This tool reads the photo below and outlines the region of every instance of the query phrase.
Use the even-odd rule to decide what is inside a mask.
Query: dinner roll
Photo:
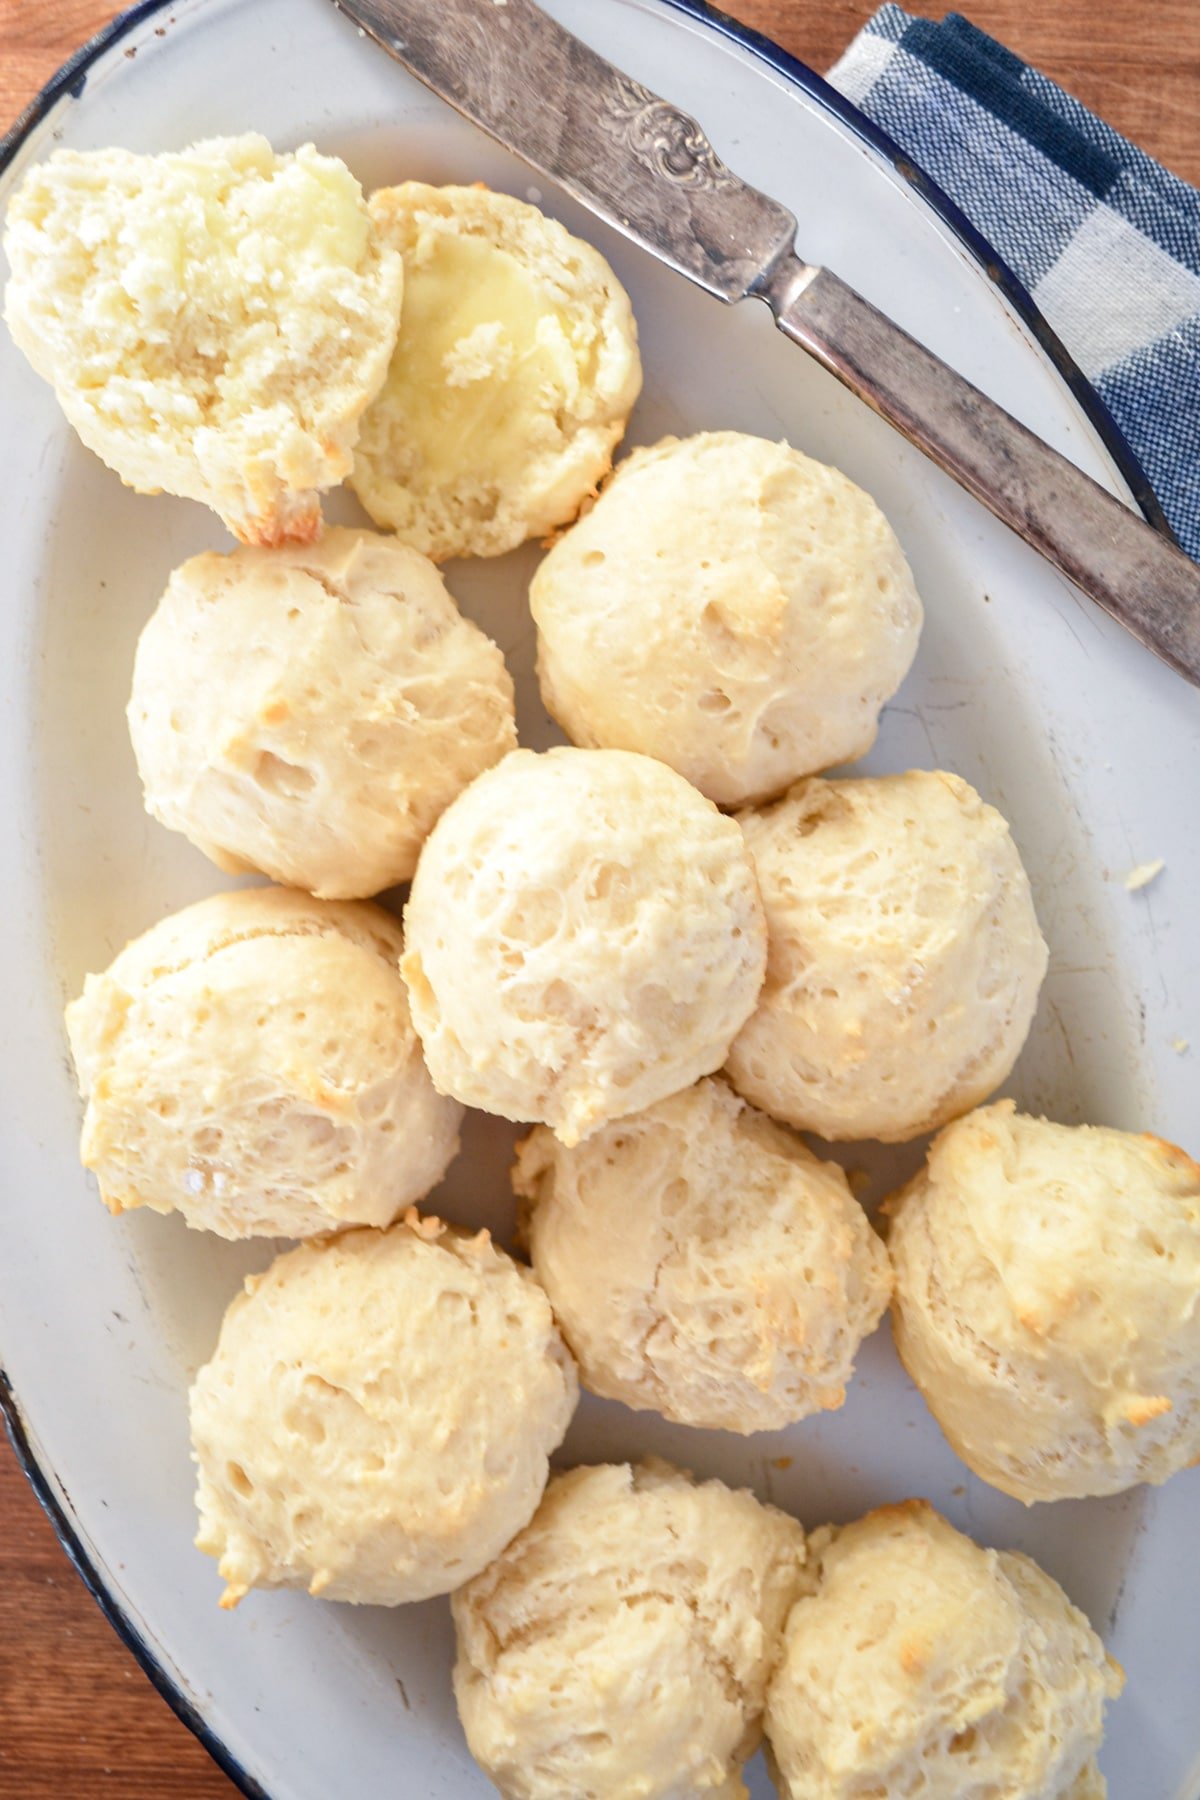
[[[5,315],[14,339],[48,381],[83,442],[138,491],[181,494],[212,506],[240,539],[262,544],[314,538],[320,527],[319,492],[348,474],[359,418],[383,380],[397,335],[403,279],[402,259],[373,227],[360,188],[346,166],[308,146],[278,157],[261,135],[201,142],[180,153],[145,156],[122,150],[58,151],[28,172],[8,208],[5,245],[11,269]]]
[[[1024,1555],[980,1549],[921,1500],[880,1509],[844,1528],[827,1528],[810,1536],[805,1588],[786,1624],[783,1652],[768,1693],[766,1727],[783,1800],[857,1800],[870,1794],[902,1800],[1101,1800],[1107,1790],[1093,1760],[1102,1740],[1105,1702],[1119,1694],[1123,1677],[1087,1621],[1053,1579]]]
[[[892,1284],[886,1252],[851,1193],[842,1168],[814,1157],[796,1136],[746,1105],[721,1081],[707,1079],[645,1111],[603,1127],[571,1151],[540,1127],[519,1148],[512,1185],[529,1207],[527,1233],[534,1266],[579,1364],[583,1381],[592,1391],[685,1424],[746,1433],[777,1428],[843,1402],[859,1343],[880,1322]]]
[[[548,1124],[565,1144],[574,1144],[611,1118],[640,1110],[718,1067],[759,994],[765,961],[765,928],[752,866],[737,826],[664,765],[634,754],[558,748],[540,756],[520,749],[478,779],[444,812],[422,852],[405,913],[407,948],[401,965],[431,1074],[440,1091],[493,1114]]]
[[[569,520],[608,469],[642,382],[636,328],[627,295],[602,255],[530,205],[481,186],[441,187],[411,181],[371,195],[370,214],[382,241],[404,257],[405,302],[400,334],[382,391],[365,416],[351,482],[371,517],[432,558],[498,555]]]
[[[716,1480],[697,1484],[684,1472],[654,1460],[637,1467],[607,1465],[577,1469],[553,1479],[533,1520],[497,1561],[451,1598],[458,1646],[453,1686],[470,1749],[506,1800],[739,1800],[747,1793],[739,1770],[759,1742],[765,1690],[804,1562],[804,1535],[797,1522]]]
[[[314,545],[196,556],[175,571],[138,645],[128,718],[148,810],[165,825],[181,831],[227,872],[254,870],[329,898],[360,897],[410,879],[421,845],[442,810],[474,777],[516,746],[513,689],[500,649],[458,612],[436,568],[421,554],[371,532],[335,529]]]
[[[918,1176],[888,1203],[897,1286],[893,1327],[901,1358],[957,1453],[985,1481],[1026,1502],[1116,1493],[1140,1482],[1160,1483],[1200,1457],[1200,1167],[1181,1151],[1155,1137],[1093,1127],[1068,1127],[1017,1114],[1005,1100],[964,1117],[938,1135]]]
[[[493,1246],[486,1231],[472,1236],[411,1212],[388,1231],[357,1230],[296,1248],[253,1277],[227,1310],[213,1358],[199,1372],[190,1395],[192,1435],[198,1470],[199,1549],[215,1557],[226,1586],[221,1605],[234,1606],[251,1587],[299,1587],[335,1600],[392,1606],[448,1592],[489,1564],[533,1514],[548,1476],[548,1456],[562,1440],[577,1400],[577,1379],[544,1295],[529,1272]]]
[[[801,782],[772,807],[739,815],[757,871],[769,925],[768,972],[758,1008],[732,1047],[726,1071],[739,1093],[782,1120],[831,1140],[873,1138],[888,1142],[910,1139],[968,1110],[1007,1078],[1026,1039],[1048,960],[1026,874],[1004,819],[962,779],[947,773],[919,771],[879,778]]]
[[[576,744],[637,750],[664,760],[720,805],[738,805],[777,793],[796,778],[863,755],[875,740],[879,711],[905,677],[915,654],[923,613],[901,546],[876,503],[845,476],[784,444],[727,431],[665,441],[629,456],[585,517],[559,540],[535,574],[530,599],[538,631],[538,672],[545,705]]]
[[[81,1159],[97,1176],[103,1201],[116,1214],[142,1205],[229,1238],[265,1235],[303,1236],[351,1224],[385,1225],[437,1183],[457,1150],[461,1107],[435,1091],[425,1067],[397,966],[403,941],[397,921],[374,905],[324,902],[282,889],[250,889],[211,897],[165,919],[127,946],[104,974],[88,976],[82,996],[67,1008],[66,1023],[81,1092],[86,1100]]]

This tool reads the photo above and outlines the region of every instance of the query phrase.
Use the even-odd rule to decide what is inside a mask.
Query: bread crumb
[[[1138,891],[1153,883],[1165,868],[1165,860],[1160,858],[1136,866],[1124,877],[1124,886],[1130,893]]]
[[[442,357],[445,384],[452,389],[487,380],[504,381],[511,373],[515,358],[512,343],[505,340],[503,324],[498,320],[479,323],[469,332],[457,340]]]
[[[1181,1036],[1177,1036],[1172,1042],[1172,1048],[1176,1054],[1181,1056],[1187,1053],[1190,1048],[1190,1040]]]
[[[434,1241],[446,1233],[447,1225],[436,1215],[430,1214],[423,1217],[415,1206],[409,1206],[403,1215],[402,1223],[420,1238],[426,1241]]]

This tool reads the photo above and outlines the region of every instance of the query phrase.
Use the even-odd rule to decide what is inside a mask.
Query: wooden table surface
[[[71,1570],[5,1442],[0,1439],[0,1795],[7,1800],[179,1800],[228,1800],[236,1791],[151,1688]],[[1053,77],[1183,177],[1200,183],[1200,131],[1196,103],[1200,72],[1200,5],[1191,0],[966,0],[972,19]],[[0,130],[4,129],[69,53],[105,22],[114,9],[102,0],[0,0]],[[724,0],[727,6],[819,70],[828,66],[874,8],[860,0]],[[943,9],[909,2],[910,9],[938,17]]]

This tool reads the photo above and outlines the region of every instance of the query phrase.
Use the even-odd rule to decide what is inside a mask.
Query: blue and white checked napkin
[[[1200,561],[1200,193],[1169,173],[1061,89],[958,14],[934,24],[888,3],[873,17],[829,74],[829,80],[891,137],[946,191],[1020,279],[1110,411],[1140,461],[1183,548]]]

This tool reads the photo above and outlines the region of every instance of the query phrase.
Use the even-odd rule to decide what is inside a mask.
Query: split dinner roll
[[[1119,1694],[1123,1678],[1087,1621],[1052,1579],[1026,1556],[981,1549],[953,1528],[923,1501],[882,1508],[845,1528],[827,1528],[810,1536],[804,1592],[787,1621],[783,1653],[769,1689],[766,1728],[782,1800],[856,1800],[869,1794],[909,1800],[1102,1800],[1107,1788],[1093,1760],[1102,1742],[1105,1702]]]
[[[1186,1154],[1157,1138],[1095,1127],[1069,1127],[1021,1115],[1005,1100],[955,1122],[934,1140],[924,1169],[887,1204],[896,1276],[894,1332],[901,1358],[957,1453],[985,1481],[1026,1502],[1117,1493],[1139,1482],[1159,1483],[1200,1459],[1200,1168]]]
[[[777,1656],[781,1629],[798,1588],[805,1551],[803,1530],[793,1519],[715,1480],[697,1484],[683,1471],[654,1460],[637,1467],[601,1465],[554,1477],[532,1522],[495,1562],[451,1598],[458,1648],[453,1685],[470,1749],[506,1800],[744,1800],[747,1791],[739,1771],[759,1742],[766,1684]]]
[[[227,872],[255,871],[330,899],[366,897],[411,878],[422,843],[442,810],[472,779],[516,746],[513,687],[498,646],[459,613],[434,564],[413,550],[369,531],[331,529],[314,545],[196,556],[176,570],[138,644],[128,719],[148,810],[164,824],[183,833]]]
[[[739,1093],[777,1118],[829,1140],[906,1140],[936,1127],[986,1098],[1009,1074],[1026,1039],[1048,960],[1025,871],[1004,819],[965,782],[951,773],[919,771],[885,777],[798,783],[778,804],[739,815],[756,868],[768,920],[768,971],[759,1006],[732,1046],[726,1072]]]
[[[232,1239],[258,1235],[304,1236],[351,1224],[387,1224],[437,1183],[457,1150],[461,1107],[436,1092],[423,1062],[398,968],[403,940],[397,921],[374,905],[324,902],[269,887],[213,896],[165,919],[128,945],[104,974],[88,976],[82,996],[67,1009],[67,1027],[81,1092],[87,1101],[80,1152],[114,1214],[144,1205],[158,1212],[180,1211],[188,1224]]]
[[[373,193],[369,210],[378,236],[405,261],[405,303],[399,338],[382,391],[364,418],[351,482],[372,518],[433,558],[498,555],[571,519],[608,469],[642,382],[636,329],[628,298],[604,257],[532,206],[481,185],[440,187],[411,182]]]
[[[215,508],[238,538],[259,545],[314,538],[320,527],[319,493],[348,474],[360,416],[383,382],[396,338],[403,286],[403,260],[374,227],[358,184],[344,164],[307,146],[278,157],[261,135],[203,141],[182,152],[147,157],[119,149],[57,152],[28,172],[8,209],[5,245],[11,270],[4,310],[13,338],[48,382],[83,442],[139,492],[182,494]]]
[[[875,740],[879,711],[903,681],[916,652],[923,612],[901,546],[875,502],[845,476],[790,447],[734,432],[715,432],[636,451],[623,463],[594,506],[551,550],[534,576],[530,598],[538,633],[538,672],[545,705],[577,745],[622,747],[659,757],[723,807],[775,795],[797,778],[865,754]]]
[[[842,1403],[860,1342],[879,1322],[892,1289],[887,1253],[853,1197],[841,1167],[814,1158],[798,1137],[752,1109],[720,1081],[707,1079],[641,1113],[609,1124],[573,1149],[565,1149],[543,1126],[520,1146],[512,1184],[528,1207],[527,1233],[533,1264],[580,1366],[582,1380],[592,1391],[685,1424],[746,1433],[774,1429]]]
[[[547,1479],[549,1455],[562,1440],[577,1400],[577,1379],[546,1300],[530,1273],[493,1246],[485,1231],[472,1236],[413,1213],[386,1232],[359,1230],[296,1248],[247,1283],[226,1313],[214,1357],[200,1370],[190,1396],[192,1436],[199,1473],[197,1547],[215,1557],[226,1586],[221,1605],[234,1606],[251,1587],[301,1587],[334,1600],[391,1606],[448,1592],[489,1564],[533,1514]]]
[[[443,814],[422,851],[405,915],[407,948],[401,965],[434,1084],[467,1104],[512,1119],[546,1123],[565,1144],[574,1144],[611,1118],[640,1110],[719,1067],[739,1026],[751,1013],[764,975],[766,935],[753,868],[738,827],[665,765],[633,754],[560,748],[541,755],[519,749],[471,785]]]

